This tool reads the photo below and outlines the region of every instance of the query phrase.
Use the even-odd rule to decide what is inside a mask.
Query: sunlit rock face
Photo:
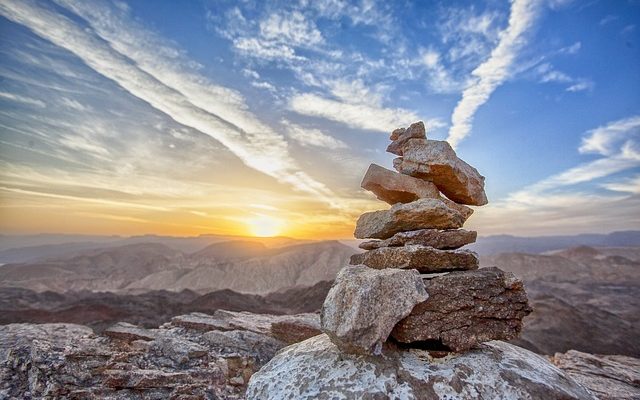
[[[488,342],[466,353],[454,353],[442,358],[434,358],[427,350],[402,348],[389,344],[384,347],[381,356],[366,356],[345,354],[323,334],[288,347],[280,352],[264,367],[251,378],[247,390],[247,400],[314,399],[322,398],[357,399],[512,399],[596,399],[592,394],[542,357],[521,348],[498,341]]]

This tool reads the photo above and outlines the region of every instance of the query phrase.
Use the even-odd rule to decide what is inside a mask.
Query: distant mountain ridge
[[[339,269],[346,264],[354,250],[336,241],[300,243],[277,247],[268,247],[263,242],[245,241],[216,242],[191,254],[182,252],[161,243],[138,243],[106,248],[84,250],[33,262],[7,264],[0,267],[0,287],[13,287],[29,289],[39,292],[98,291],[107,291],[127,293],[140,293],[148,291],[167,290],[178,292],[187,289],[203,294],[217,290],[228,289],[250,294],[265,294],[298,286],[311,286],[322,280],[332,280]]]
[[[551,251],[564,249],[583,245],[595,247],[617,247],[640,246],[640,231],[620,231],[607,234],[586,234],[554,236],[522,237],[507,235],[482,236],[478,237],[477,242],[466,247],[471,250],[478,252],[481,255],[490,255],[499,253],[516,252],[538,254]]]

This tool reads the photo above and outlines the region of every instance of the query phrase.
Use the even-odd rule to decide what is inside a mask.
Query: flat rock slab
[[[428,246],[438,249],[456,249],[468,244],[476,242],[477,232],[463,229],[446,230],[428,229],[412,231],[404,232],[400,232],[385,240],[379,240],[367,241],[360,244],[359,247],[366,250],[371,250],[384,247],[393,247],[409,245],[415,245],[413,244]]]
[[[437,199],[421,199],[410,203],[393,205],[390,209],[364,213],[359,217],[354,234],[356,238],[363,239],[367,238],[386,239],[399,232],[423,229],[456,229],[462,227],[467,217],[447,205],[444,201]]]
[[[567,353],[556,353],[551,361],[575,380],[584,386],[601,399],[613,400],[632,399],[640,399],[640,359],[619,355],[597,355],[585,353],[570,349]]]
[[[441,344],[456,352],[467,350],[482,342],[493,340],[512,340],[520,334],[522,327],[522,319],[531,312],[522,282],[509,273],[493,267],[470,271],[454,272],[423,281],[429,295],[428,300],[416,306],[408,317],[399,322],[393,330],[392,337],[400,342],[407,343],[431,341]]]
[[[426,132],[424,124],[421,120],[417,122],[412,124],[407,128],[400,128],[393,131],[390,137],[392,143],[387,147],[386,151],[390,153],[402,156],[402,150],[404,145],[409,139],[416,138],[426,139]]]
[[[459,158],[448,142],[422,139],[410,139],[403,145],[403,157],[394,160],[394,168],[402,173],[433,182],[446,197],[458,203],[479,206],[487,204],[487,198],[484,189],[484,177],[474,168]]]
[[[500,399],[596,400],[593,395],[544,358],[527,350],[499,341],[488,342],[471,351],[442,358],[433,358],[427,350],[386,347],[383,356],[361,356],[342,353],[325,335],[320,335],[281,350],[275,357],[250,379],[246,395],[248,400],[373,399],[399,399],[406,400],[429,399],[463,399],[467,400]]]
[[[422,273],[428,273],[461,270],[471,270],[478,269],[479,263],[477,254],[468,250],[440,250],[432,247],[419,245],[408,245],[400,247],[384,247],[353,255],[350,260],[350,264],[355,265],[362,264],[375,269],[393,268],[408,269],[415,269]]]
[[[398,203],[408,203],[423,198],[440,198],[440,191],[433,183],[393,171],[387,169],[375,164],[371,164],[368,169],[361,183],[361,187],[375,194],[378,199],[386,202],[391,205]]]
[[[104,335],[114,339],[122,340],[132,342],[130,341],[139,340],[150,341],[155,339],[157,335],[154,331],[150,330],[125,322],[119,322],[106,329],[103,333]]]
[[[427,299],[427,294],[418,272],[413,270],[388,269],[377,270],[361,266],[347,266],[340,271],[324,302],[321,313],[321,328],[342,351],[352,353],[369,354],[378,353],[395,325],[409,314],[415,305]]]

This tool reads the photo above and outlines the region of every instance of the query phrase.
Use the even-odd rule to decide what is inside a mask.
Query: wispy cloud
[[[339,149],[346,149],[348,146],[344,142],[329,135],[318,129],[308,128],[303,127],[285,119],[284,118],[281,122],[286,128],[288,136],[298,143],[303,146],[310,146],[321,147],[334,150]]]
[[[462,98],[454,109],[451,119],[452,122],[447,140],[455,147],[470,133],[474,116],[476,112],[489,98],[495,89],[505,81],[510,76],[510,68],[526,41],[525,36],[527,32],[533,25],[538,12],[539,2],[535,0],[516,0],[512,2],[508,28],[500,33],[500,38],[498,44],[493,50],[488,60],[477,67],[472,73],[473,80],[462,94]]]
[[[195,66],[179,52],[163,43],[160,39],[136,26],[131,27],[118,15],[119,11],[106,7],[92,7],[82,2],[59,0],[61,4],[84,18],[94,30],[88,31],[68,18],[45,7],[40,7],[29,1],[7,1],[0,4],[0,11],[5,17],[25,26],[38,35],[75,54],[95,71],[112,80],[133,95],[143,100],[181,124],[191,127],[218,140],[241,159],[248,166],[273,177],[298,189],[331,201],[331,191],[299,169],[288,152],[285,138],[271,130],[248,111],[243,99],[237,92],[215,85],[192,71]]]
[[[572,167],[510,194],[506,198],[491,205],[485,210],[479,210],[480,220],[493,225],[497,230],[510,231],[502,221],[508,220],[510,224],[524,223],[530,230],[548,231],[553,225],[558,229],[572,229],[579,232],[584,231],[631,228],[640,221],[640,215],[636,211],[640,205],[640,199],[637,195],[640,190],[638,176],[598,183],[601,179],[640,167],[640,116],[635,116],[611,122],[585,133],[579,152],[598,154],[601,158]],[[607,189],[618,193],[598,193],[593,187]],[[595,186],[589,188],[584,185]]]
[[[33,99],[22,95],[18,95],[13,93],[4,92],[0,92],[0,99],[3,99],[25,104],[42,108],[46,107],[46,104],[42,101],[37,99]]]

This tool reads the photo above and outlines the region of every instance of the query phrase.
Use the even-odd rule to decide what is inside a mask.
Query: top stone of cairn
[[[474,168],[459,158],[451,146],[445,141],[428,140],[424,138],[409,138],[402,143],[401,157],[394,159],[394,168],[401,173],[432,182],[443,194],[456,203],[479,206],[487,204],[487,198],[484,189],[484,177]],[[395,143],[401,140],[402,135]]]

